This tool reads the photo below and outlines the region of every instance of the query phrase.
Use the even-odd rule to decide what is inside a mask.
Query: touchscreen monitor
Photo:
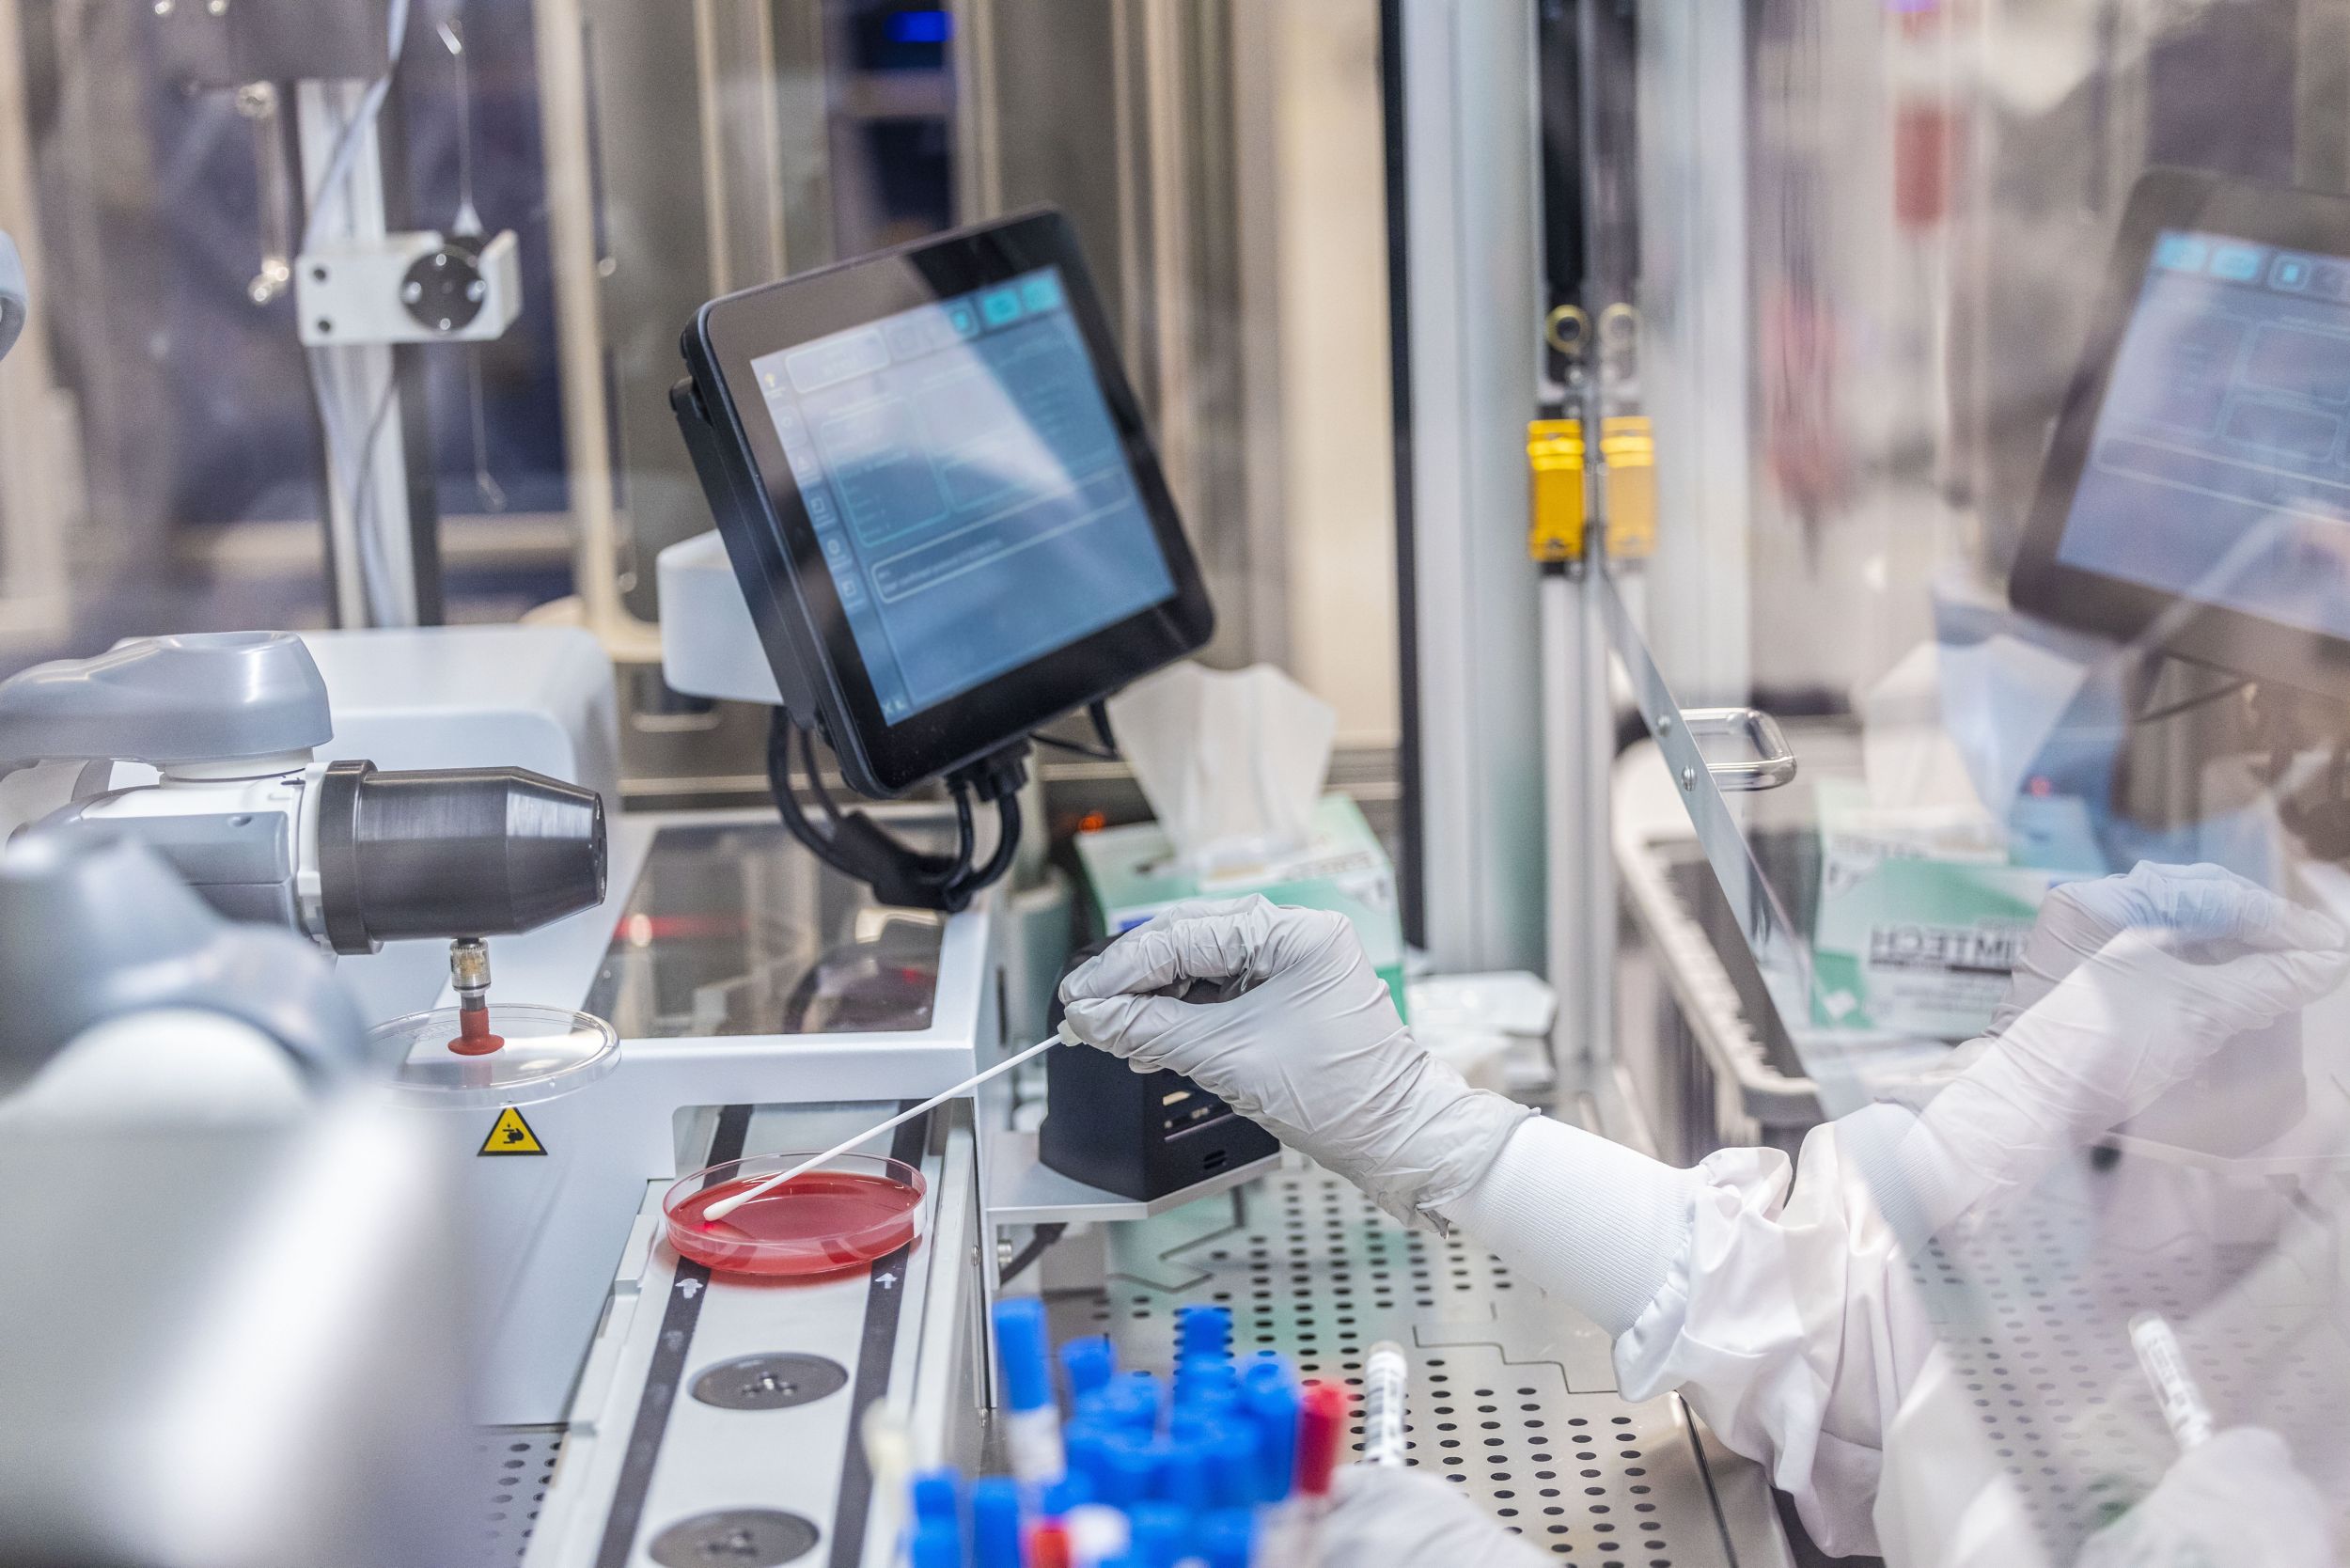
[[[1204,644],[1214,625],[1204,588],[1071,230],[1059,214],[1043,212],[968,229],[711,303],[684,341],[692,378],[672,396],[788,708],[800,724],[822,728],[857,790],[884,796],[962,768]]]
[[[2013,591],[2019,604],[2068,622],[2134,637],[2252,674],[2305,681],[2350,647],[2350,202],[2164,173],[2135,196],[2087,365],[2058,427]]]
[[[760,389],[884,717],[894,724],[1174,596],[1176,588],[1069,305],[1060,268],[1049,266],[751,360]]]

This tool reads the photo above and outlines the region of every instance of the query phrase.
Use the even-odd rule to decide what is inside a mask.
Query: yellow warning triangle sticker
[[[481,1155],[545,1155],[548,1152],[515,1106],[504,1107],[478,1152]]]

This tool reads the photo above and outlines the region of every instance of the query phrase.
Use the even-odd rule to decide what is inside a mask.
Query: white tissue
[[[1336,711],[1271,665],[1221,673],[1187,661],[1161,671],[1111,698],[1108,705],[1117,740],[1157,819],[1186,866],[1196,872],[1214,871],[1289,854],[1306,847],[1326,774],[1336,726]]]

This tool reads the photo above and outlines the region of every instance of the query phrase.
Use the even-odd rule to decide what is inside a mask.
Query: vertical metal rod
[[[1574,588],[1582,607],[1577,629],[1582,642],[1574,664],[1582,709],[1578,743],[1582,816],[1577,823],[1584,876],[1582,887],[1585,958],[1578,1004],[1586,1061],[1586,1089],[1597,1091],[1613,1069],[1615,1055],[1614,980],[1618,932],[1616,882],[1612,857],[1612,773],[1615,736],[1605,597],[1609,591],[1602,534],[1595,527],[1587,533],[1587,559]]]
[[[622,601],[619,578],[620,523],[613,487],[614,459],[602,320],[603,262],[592,155],[595,128],[588,111],[590,85],[586,22],[579,0],[532,0],[566,463],[568,505],[579,530],[573,577],[585,624],[619,657],[658,658],[657,629],[633,617]]]
[[[409,526],[408,462],[403,423],[389,405],[399,396],[391,348],[378,343],[315,350],[323,416],[328,419],[326,518],[334,579],[331,584],[337,624],[349,627],[415,625],[417,610]],[[306,238],[331,246],[379,242],[387,232],[379,136],[373,126],[363,129],[340,188],[315,192],[315,211],[306,212]],[[367,84],[355,81],[304,81],[296,88],[299,161],[306,190],[330,166],[337,147],[366,94]],[[381,578],[372,599],[366,588],[370,574]]]
[[[1580,586],[1562,570],[1543,573],[1539,588],[1540,657],[1546,866],[1546,976],[1559,995],[1551,1038],[1553,1069],[1560,1095],[1569,1095],[1583,1088],[1589,1073],[1589,1041],[1580,999],[1587,981],[1583,966],[1592,940],[1587,926],[1580,818],[1584,810],[1584,780],[1577,749],[1582,731],[1582,655]]]

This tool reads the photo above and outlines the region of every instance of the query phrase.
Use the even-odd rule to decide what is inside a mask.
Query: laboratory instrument
[[[1278,1155],[1280,1142],[1261,1126],[1235,1113],[1223,1099],[1171,1069],[1139,1073],[1108,1053],[1087,1050],[1059,1053],[1047,1059],[1047,1113],[1038,1131],[1038,1157],[1047,1168],[1134,1200],[1153,1200],[1225,1172],[1255,1166]]]
[[[787,785],[814,756],[791,731],[825,737],[850,787],[870,797],[894,797],[931,778],[1000,808],[999,860],[1017,835],[1016,791],[1028,733],[1202,646],[1214,617],[1073,234],[1062,217],[1047,211],[967,229],[713,301],[699,311],[682,344],[690,372],[671,399],[776,683],[782,713],[769,758],[779,809],[815,853],[880,887],[892,902],[957,909],[1003,867],[970,867],[967,842],[942,861],[888,841],[862,814],[837,814],[827,834],[804,822]]]

